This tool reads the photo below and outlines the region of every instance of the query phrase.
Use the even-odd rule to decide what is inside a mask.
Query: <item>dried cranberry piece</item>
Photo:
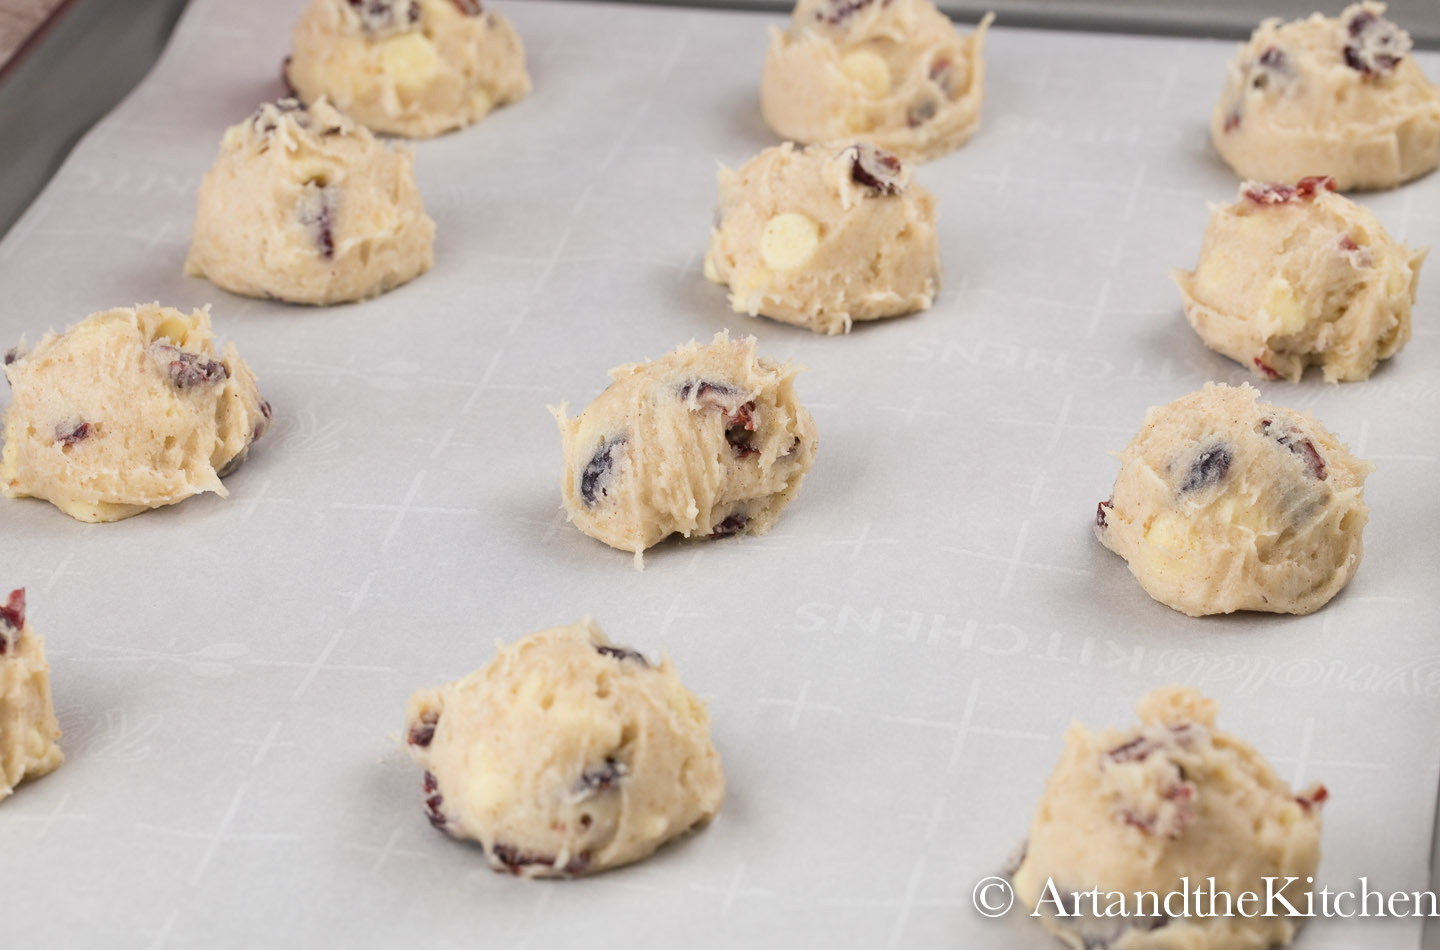
[[[1200,453],[1192,464],[1180,489],[1181,493],[1187,493],[1219,483],[1227,475],[1233,459],[1230,449],[1222,443],[1214,443]]]
[[[597,644],[595,650],[602,655],[608,656],[620,661],[632,660],[639,663],[643,666],[649,666],[648,661],[641,652],[622,647]]]
[[[1360,10],[1349,21],[1346,28],[1351,39],[1343,50],[1346,65],[1366,76],[1384,76],[1393,72],[1413,44],[1409,35],[1390,20],[1367,10]]]
[[[1223,124],[1223,131],[1228,133],[1233,131],[1241,125],[1242,119],[1242,114],[1240,108],[1236,107],[1229,112],[1226,117]]]
[[[504,866],[504,870],[517,876],[528,866],[547,866],[564,874],[571,875],[581,874],[588,869],[591,859],[590,851],[582,851],[562,867],[556,868],[555,858],[529,853],[511,845],[498,842],[491,847],[491,853]]]
[[[623,778],[629,774],[628,766],[612,757],[606,757],[601,767],[583,772],[572,788],[572,793],[581,798],[607,791],[617,786]]]
[[[1266,48],[1257,59],[1251,63],[1249,71],[1249,84],[1252,89],[1263,90],[1288,83],[1293,77],[1294,73],[1287,56],[1281,48],[1272,45]]]
[[[408,736],[408,744],[422,748],[427,748],[433,740],[440,713],[433,711],[428,711],[421,716],[419,721],[411,727]]]
[[[1338,242],[1341,251],[1350,258],[1352,265],[1358,268],[1373,266],[1373,258],[1368,248],[1360,245],[1348,234],[1342,234]]]
[[[1164,747],[1162,740],[1150,735],[1142,734],[1107,751],[1104,757],[1109,761],[1119,764],[1145,760],[1152,753]],[[1183,744],[1191,740],[1192,723],[1183,722],[1174,724],[1168,727],[1170,735],[1177,743]]]
[[[1161,834],[1165,837],[1174,838],[1179,837],[1184,828],[1194,817],[1188,805],[1196,790],[1194,785],[1184,781],[1182,776],[1182,780],[1166,787],[1162,795],[1163,800],[1176,804],[1179,809],[1173,821],[1161,826],[1160,815],[1153,813],[1143,813],[1130,809],[1121,810],[1120,817],[1125,823],[1138,828],[1143,832],[1150,835]]]
[[[327,185],[317,182],[311,182],[305,186],[299,205],[300,222],[312,231],[314,241],[322,256],[328,260],[333,258],[335,249],[333,227],[333,221],[335,213],[335,201],[334,190]]]
[[[1318,783],[1296,797],[1296,802],[1307,812],[1311,812],[1323,805],[1329,798],[1328,789],[1323,785]]]
[[[280,70],[280,78],[287,97],[296,97],[298,92],[290,78],[289,72],[293,57],[287,54],[282,60]]]
[[[872,5],[876,0],[829,0],[824,6],[815,12],[815,19],[832,26],[841,25],[857,13]],[[888,6],[891,0],[882,0],[882,6]]]
[[[905,170],[901,161],[897,156],[866,143],[852,145],[848,150],[852,163],[851,177],[856,183],[869,189],[872,194],[880,196],[893,196],[904,190],[903,174]]]
[[[455,6],[459,9],[462,14],[472,17],[482,15],[483,9],[480,0],[452,0]]]
[[[1308,176],[1299,180],[1295,187],[1296,197],[1302,199],[1312,198],[1325,191],[1332,192],[1336,190],[1336,183],[1334,178],[1330,176]]]
[[[1268,379],[1275,380],[1282,378],[1280,373],[1259,357],[1254,357],[1253,363]]]
[[[427,819],[437,829],[444,829],[447,821],[441,809],[444,798],[438,791],[438,783],[434,775],[427,770],[424,775],[424,790],[427,796],[425,802]]]
[[[422,14],[418,0],[346,0],[358,14],[363,28],[368,32],[379,33],[403,26],[418,23]]]
[[[1105,501],[1098,503],[1096,512],[1095,521],[1096,526],[1100,528],[1107,528],[1107,510],[1113,506],[1113,497]]]
[[[25,623],[26,601],[26,593],[24,588],[20,588],[11,591],[5,603],[0,606],[0,624],[15,630],[21,629]]]
[[[1318,480],[1327,480],[1327,468],[1323,457],[1316,448],[1312,440],[1297,426],[1290,424],[1282,426],[1267,418],[1260,421],[1261,432],[1303,459],[1310,474]]]
[[[77,444],[90,436],[92,429],[90,423],[83,421],[73,424],[60,424],[55,427],[55,441],[66,446]]]
[[[713,539],[729,537],[740,533],[745,530],[748,523],[748,516],[742,513],[733,513],[712,528],[709,537]]]
[[[725,414],[726,438],[740,458],[759,454],[759,450],[750,446],[750,434],[757,430],[758,424],[754,416],[756,406],[754,401],[747,401],[735,407],[734,403],[744,395],[742,390],[728,384],[699,380],[689,380],[679,386],[676,391],[682,400],[692,400],[703,407],[720,409]]]
[[[182,349],[174,345],[157,341],[148,346],[147,350],[166,374],[173,385],[182,390],[193,387],[214,385],[228,378],[230,373],[222,362],[204,358],[200,355]]]
[[[1336,190],[1335,180],[1329,176],[1310,176],[1301,179],[1293,186],[1281,183],[1248,183],[1243,196],[1259,204],[1273,205],[1314,198],[1322,192]]]
[[[740,390],[727,384],[694,379],[685,382],[678,387],[677,391],[680,399],[688,400],[693,396],[698,401],[706,402],[713,405],[722,401],[712,397],[733,397],[740,394]]]
[[[252,431],[251,440],[252,443],[259,440],[268,430],[272,423],[273,417],[273,411],[271,405],[268,400],[260,399],[260,405],[261,419],[257,421]]]
[[[930,81],[938,85],[948,97],[951,93],[951,85],[953,78],[953,63],[947,56],[939,56],[931,64],[927,74]]]
[[[581,474],[579,490],[582,501],[588,507],[595,505],[600,495],[608,495],[608,485],[612,478],[618,460],[616,451],[626,445],[627,439],[623,436],[604,441],[589,461]]]
[[[25,351],[22,346],[18,345],[7,350],[4,355],[3,364],[8,366],[14,363],[25,355]]]
[[[751,401],[743,404],[727,416],[725,433],[727,442],[731,445],[737,456],[743,458],[760,454],[759,450],[751,445],[752,435],[758,428],[758,423],[755,418],[755,403]]]
[[[1107,751],[1105,755],[1108,760],[1117,763],[1143,761],[1153,752],[1159,748],[1158,744],[1142,735],[1126,742]]]
[[[0,605],[0,656],[4,656],[12,645],[18,642],[21,630],[25,623],[25,589],[12,590],[6,602]]]
[[[911,106],[907,113],[906,119],[907,127],[916,128],[933,118],[938,110],[938,105],[933,99],[925,98]]]

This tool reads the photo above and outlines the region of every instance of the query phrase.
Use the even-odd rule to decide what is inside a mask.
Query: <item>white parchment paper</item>
[[[1335,887],[1425,888],[1440,752],[1440,539],[1439,275],[1423,279],[1414,341],[1365,384],[1262,384],[1267,400],[1308,408],[1375,464],[1365,564],[1344,594],[1315,616],[1188,619],[1151,601],[1089,529],[1143,410],[1214,380],[1250,379],[1187,329],[1166,268],[1194,265],[1209,201],[1232,200],[1236,183],[1207,146],[1207,119],[1231,44],[994,30],[983,128],[968,147],[918,171],[939,197],[947,289],[930,312],[831,338],[733,314],[700,273],[719,161],[735,164],[774,141],[758,115],[757,86],[771,15],[496,0],[528,44],[535,94],[467,131],[416,145],[419,181],[439,230],[435,270],[380,300],[319,311],[238,299],[181,273],[196,188],[225,128],[280,91],[278,70],[300,2],[195,0],[155,72],[91,134],[0,247],[0,342],[66,325],[97,309],[157,299],[182,308],[212,302],[216,325],[257,370],[278,422],[220,498],[205,497],[113,525],[79,525],[40,501],[0,503],[0,584],[28,587],[33,627],[47,635],[67,765],[0,806],[0,886],[6,947],[1037,947],[1046,942],[1022,915],[986,921],[970,907],[971,890],[1022,838],[1069,719],[1125,724],[1142,692],[1171,680],[1199,684],[1222,703],[1222,725],[1254,741],[1295,784],[1323,778],[1329,788],[1321,878]],[[723,814],[709,829],[632,868],[577,882],[526,883],[491,873],[474,849],[436,833],[422,816],[420,774],[395,747],[408,693],[479,667],[502,640],[588,614],[620,641],[673,656],[688,684],[708,698],[730,786]],[[765,351],[809,365],[800,389],[822,429],[819,462],[771,536],[655,549],[645,570],[567,526],[558,510],[559,442],[546,403],[584,404],[605,386],[605,370],[724,328],[757,334]],[[1440,175],[1366,200],[1394,234],[1418,245],[1440,243]],[[1418,947],[1419,922],[1317,921],[1300,947]]]

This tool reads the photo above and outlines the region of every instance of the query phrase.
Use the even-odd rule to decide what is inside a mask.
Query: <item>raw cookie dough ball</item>
[[[0,492],[9,497],[42,497],[79,521],[113,522],[206,491],[229,494],[220,479],[243,463],[251,444],[269,427],[270,407],[258,394],[255,376],[230,343],[217,360],[208,309],[186,313],[152,304],[95,313],[60,334],[48,333],[30,353],[18,347],[6,355],[5,369],[13,395],[4,420],[5,445],[0,460]]]
[[[787,143],[762,152],[736,171],[720,168],[717,218],[703,266],[707,279],[730,286],[730,303],[736,312],[762,315],[827,334],[848,333],[854,321],[890,317],[928,308],[940,286],[940,264],[933,194],[911,182],[911,170],[895,156],[867,144],[797,148]]]
[[[507,19],[494,12],[482,10],[480,0],[313,0],[294,28],[292,53],[286,75],[301,99],[310,103],[325,95],[347,114],[375,131],[414,137],[430,137],[476,122],[495,108],[519,100],[531,90],[520,39]]]
[[[664,843],[714,818],[724,796],[724,779],[705,707],[682,683],[667,658],[656,667],[638,652],[611,644],[591,617],[576,624],[541,631],[501,649],[492,663],[454,683],[416,693],[408,702],[407,737],[412,756],[425,768],[426,805],[431,823],[453,836],[479,841],[493,869],[527,877],[569,877],[639,861]]]
[[[1397,353],[1411,337],[1411,312],[1425,251],[1416,252],[1393,240],[1369,210],[1333,192],[1333,179],[1308,177],[1294,186],[1245,183],[1234,205],[1211,206],[1211,216],[1195,271],[1171,271],[1183,297],[1187,319],[1206,344],[1267,378],[1299,380],[1308,364],[1320,364],[1329,382],[1367,379],[1379,361]]]
[[[984,86],[983,42],[993,14],[987,14],[972,34],[962,39],[949,19],[928,0],[798,0],[788,33],[773,28],[762,80],[762,109],[766,122],[779,136],[805,143],[825,143],[862,137],[885,149],[923,162],[962,146],[978,125]]]
[[[1013,876],[1017,898],[1029,909],[1041,908],[1042,923],[1070,947],[1124,950],[1265,950],[1290,944],[1300,921],[1284,916],[1220,916],[1226,898],[1219,896],[1214,917],[1191,913],[1190,917],[1140,916],[1134,903],[1128,904],[1129,917],[1094,916],[1088,895],[1073,903],[1068,894],[1099,887],[1103,915],[1106,892],[1154,892],[1160,895],[1205,886],[1208,893],[1232,897],[1248,892],[1267,894],[1266,877],[1279,878],[1274,890],[1301,907],[1319,862],[1320,808],[1328,795],[1319,784],[1296,795],[1252,746],[1215,728],[1215,705],[1193,689],[1171,686],[1154,691],[1138,703],[1141,726],[1093,733],[1077,722],[1068,729],[1061,758],[1049,779],[1032,822],[1024,858]],[[1073,912],[1078,902],[1079,916],[1057,916],[1059,905]],[[1286,876],[1298,879],[1283,888]]]
[[[1101,543],[1127,560],[1130,570],[1151,597],[1191,617],[1245,610],[1307,615],[1323,606],[1351,580],[1362,557],[1362,534],[1369,513],[1363,499],[1363,481],[1374,466],[1355,457],[1309,414],[1259,403],[1256,389],[1210,383],[1201,390],[1147,412],[1144,426],[1120,455],[1121,467],[1110,500],[1098,505],[1095,532]]]
[[[57,741],[61,734],[53,709],[49,681],[49,669],[44,656],[44,639],[26,624],[25,590],[13,590],[0,608],[0,801],[4,801],[23,780],[41,777],[57,768],[64,760]]]
[[[1212,140],[1223,159],[1244,179],[1288,182],[1319,175],[1333,176],[1341,190],[1389,188],[1424,174],[1440,165],[1440,87],[1431,84],[1409,53],[1410,35],[1383,17],[1384,3],[1359,3],[1346,8],[1338,19],[1319,14],[1286,24],[1276,18],[1264,20],[1229,65],[1225,87],[1212,115]]]
[[[616,548],[634,552],[637,567],[642,565],[642,551],[674,533],[712,537],[768,532],[800,486],[816,455],[816,423],[795,395],[794,379],[800,368],[758,356],[753,336],[733,341],[722,331],[709,345],[685,344],[660,360],[620,366],[610,372],[614,382],[575,419],[566,418],[566,404],[551,409],[561,429],[565,470],[561,485],[564,506],[572,522],[586,534]]]
[[[262,106],[256,114],[226,131],[216,163],[202,180],[186,271],[238,294],[320,305],[351,301],[379,295],[427,271],[433,263],[434,224],[425,212],[413,171],[413,157],[408,149],[388,146],[335,110],[322,98],[307,109],[291,98]]]

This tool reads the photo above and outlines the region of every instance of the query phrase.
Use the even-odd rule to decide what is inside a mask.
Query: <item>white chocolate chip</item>
[[[384,72],[393,78],[397,86],[403,89],[417,90],[428,84],[438,67],[440,60],[434,45],[421,33],[411,32],[398,35],[385,41],[381,49]]]
[[[761,239],[761,256],[767,265],[777,271],[793,270],[803,266],[812,259],[818,247],[820,235],[818,223],[804,214],[789,212],[777,215],[768,222]]]
[[[870,95],[880,96],[889,92],[892,85],[892,77],[888,66],[882,57],[869,50],[862,49],[848,54],[841,60],[840,69]]]

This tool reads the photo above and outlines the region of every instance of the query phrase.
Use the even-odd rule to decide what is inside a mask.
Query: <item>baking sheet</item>
[[[1210,200],[1230,200],[1236,183],[1207,147],[1206,120],[1231,44],[995,29],[983,128],[970,145],[918,172],[938,195],[947,288],[931,311],[832,338],[734,314],[698,271],[715,194],[714,169],[771,144],[755,93],[771,16],[546,2],[496,3],[526,39],[537,91],[469,131],[416,145],[419,181],[440,230],[433,272],[367,304],[316,311],[236,298],[180,273],[197,184],[225,128],[272,95],[299,2],[194,0],[157,69],[84,143],[0,247],[0,341],[135,301],[214,306],[215,323],[259,373],[277,425],[228,483],[231,499],[202,498],[110,526],[79,525],[40,501],[0,503],[0,580],[29,588],[33,626],[47,635],[67,764],[0,807],[5,929],[16,945],[146,947],[377,946],[1034,947],[1044,942],[1021,915],[985,921],[970,906],[970,892],[1020,841],[1069,719],[1124,724],[1142,692],[1171,680],[1199,684],[1222,703],[1222,725],[1256,742],[1289,780],[1329,785],[1321,879],[1335,886],[1425,889],[1440,749],[1440,592],[1436,293],[1423,281],[1414,341],[1363,385],[1261,384],[1266,399],[1307,408],[1375,463],[1365,564],[1345,594],[1314,616],[1188,619],[1150,601],[1088,527],[1144,410],[1214,380],[1250,379],[1186,329],[1166,268],[1193,265]],[[474,849],[435,833],[422,815],[419,773],[395,747],[408,693],[481,666],[494,642],[591,613],[617,640],[672,655],[688,684],[708,698],[730,791],[714,825],[637,866],[583,881],[536,883],[492,874]],[[605,385],[605,370],[724,328],[757,334],[764,350],[811,366],[799,389],[821,426],[821,455],[802,492],[770,536],[653,549],[645,571],[567,526],[558,510],[559,442],[546,403],[584,404]],[[1394,234],[1418,245],[1440,241],[1440,176],[1366,200]],[[1418,947],[1419,921],[1316,921],[1299,947]]]

